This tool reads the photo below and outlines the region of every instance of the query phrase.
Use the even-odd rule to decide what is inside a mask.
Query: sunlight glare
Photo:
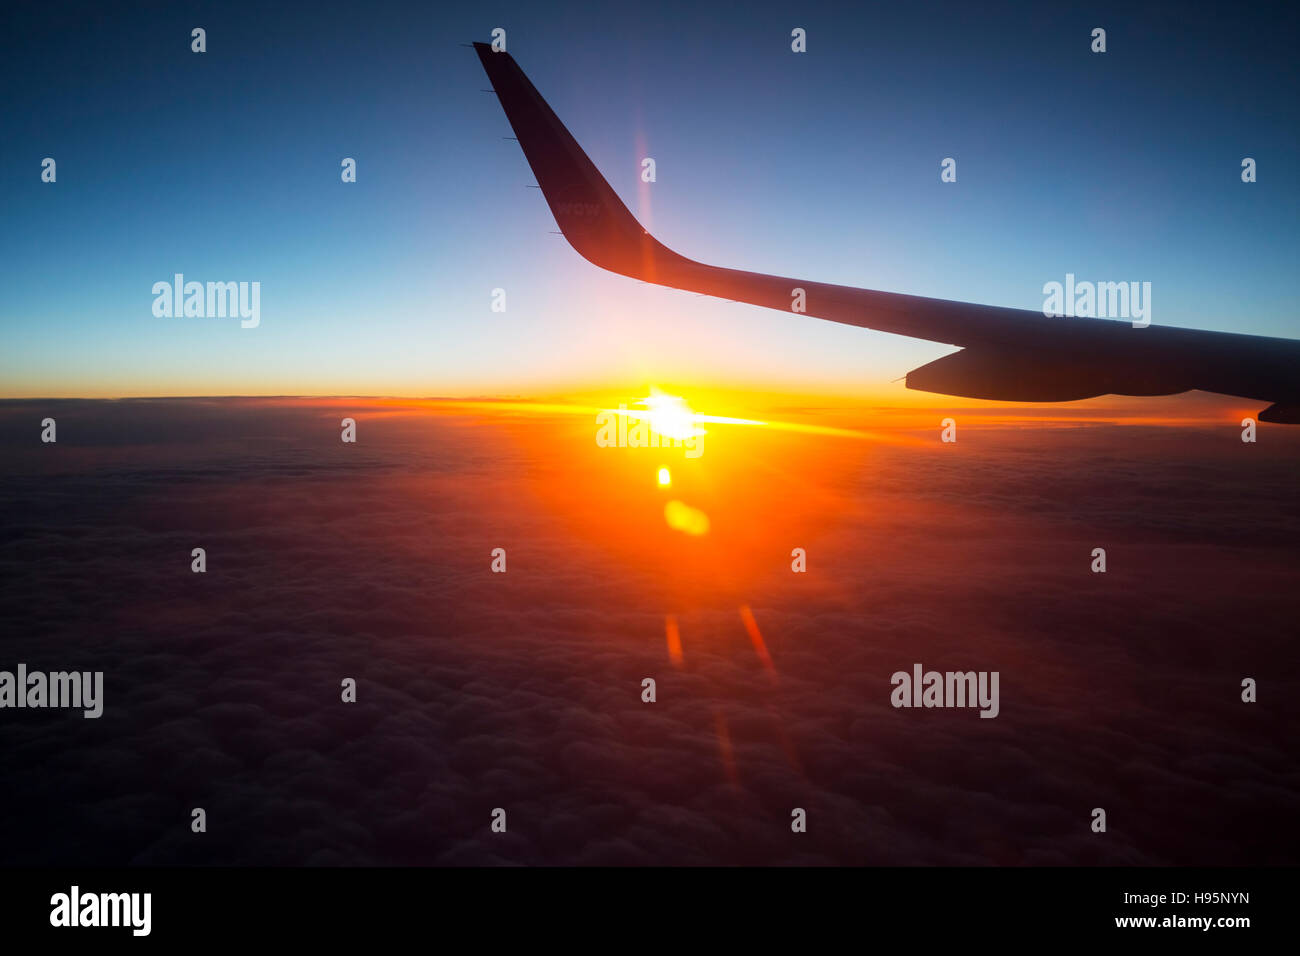
[[[696,426],[696,415],[682,397],[667,394],[653,387],[652,394],[636,404],[648,409],[648,419],[653,430],[659,434],[675,440],[685,441],[700,433]]]

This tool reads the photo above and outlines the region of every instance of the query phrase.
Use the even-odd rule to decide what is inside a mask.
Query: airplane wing
[[[790,312],[801,289],[805,314],[823,319],[953,345],[962,349],[907,373],[908,388],[963,397],[1024,402],[1067,401],[1107,394],[1164,395],[1198,389],[1274,403],[1258,415],[1260,421],[1300,424],[1300,341],[1151,325],[1144,327],[1107,319],[1047,317],[1043,313],[842,286],[744,271],[700,263],[674,252],[645,231],[508,53],[473,44],[562,234],[579,254],[601,268],[647,282]]]

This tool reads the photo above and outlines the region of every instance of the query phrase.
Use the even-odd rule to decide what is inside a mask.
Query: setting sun
[[[648,419],[653,430],[659,434],[674,439],[683,441],[692,437],[698,433],[695,414],[683,397],[665,394],[657,389],[652,389],[652,394],[636,404],[648,409]],[[661,473],[661,484],[667,484],[663,480],[663,473]]]
[[[662,487],[666,487],[671,485],[671,477],[669,469],[666,467],[661,467],[658,471],[658,484]]]

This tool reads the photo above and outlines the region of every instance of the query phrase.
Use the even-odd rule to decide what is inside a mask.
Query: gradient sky
[[[8,396],[210,394],[523,394],[609,383],[767,384],[898,396],[903,373],[948,351],[945,347],[638,284],[591,267],[562,240],[502,112],[468,43],[504,26],[510,51],[630,207],[670,248],[703,261],[851,285],[1039,310],[1042,284],[1073,272],[1081,279],[1151,281],[1154,323],[1300,337],[1294,290],[1300,241],[1295,7],[1180,6],[1173,15],[1094,3],[1072,7],[767,3],[721,8],[696,4],[369,4],[340,6],[171,3],[133,6],[45,4],[11,12],[0,64],[6,103],[0,123],[1,394]],[[262,326],[246,331],[234,319],[154,318],[151,285],[178,272],[196,281],[260,281]],[[638,176],[642,155],[656,158],[658,182],[643,187]],[[792,27],[808,30],[809,53],[789,52]],[[1092,27],[1108,29],[1108,53],[1089,52]],[[1240,183],[1241,157],[1257,159],[1259,182]],[[208,53],[190,53],[191,27],[207,29]],[[358,183],[340,183],[342,157],[358,160]],[[958,183],[940,183],[939,162],[957,158]],[[44,156],[58,160],[58,183],[39,181]],[[492,288],[508,290],[508,312],[489,311]]]

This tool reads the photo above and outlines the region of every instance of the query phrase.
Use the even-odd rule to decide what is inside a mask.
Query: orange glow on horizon
[[[910,440],[899,433],[914,430],[938,431],[942,418],[953,417],[965,427],[1031,426],[1037,428],[1121,425],[1166,427],[1215,426],[1240,429],[1242,418],[1259,416],[1261,404],[1206,393],[1145,399],[1111,396],[1079,402],[1035,405],[985,402],[913,392],[885,397],[863,393],[712,387],[689,389],[670,387],[689,396],[666,404],[666,427],[676,430],[681,421],[677,401],[688,407],[695,424],[752,427],[834,437],[898,442]],[[393,414],[415,411],[476,411],[495,414],[593,416],[603,413],[640,417],[636,407],[653,388],[642,387],[505,397],[313,396],[309,395],[245,396],[232,399],[256,404],[269,401]],[[1262,428],[1286,429],[1265,423]]]
[[[528,414],[596,414],[626,405],[626,413],[634,417],[639,401],[652,417],[662,414],[666,428],[680,431],[681,406],[702,411],[691,414],[695,424],[749,425],[802,431],[806,433],[882,439],[897,430],[937,428],[942,417],[955,417],[960,424],[980,427],[1022,424],[1045,428],[1108,424],[1151,426],[1230,426],[1240,429],[1242,418],[1257,418],[1264,404],[1200,392],[1150,398],[1109,396],[1069,403],[1021,404],[965,399],[909,390],[899,383],[864,383],[810,382],[797,384],[730,381],[696,385],[688,381],[626,387],[619,384],[542,384],[486,386],[471,394],[463,385],[438,396],[388,383],[345,383],[327,392],[314,382],[287,380],[273,393],[252,382],[224,381],[221,386],[188,380],[159,379],[142,387],[137,379],[124,387],[38,388],[15,377],[0,387],[0,398],[76,398],[110,400],[157,399],[211,399],[258,403],[272,400],[289,404],[391,411],[479,410]],[[1270,430],[1287,428],[1264,424]]]

